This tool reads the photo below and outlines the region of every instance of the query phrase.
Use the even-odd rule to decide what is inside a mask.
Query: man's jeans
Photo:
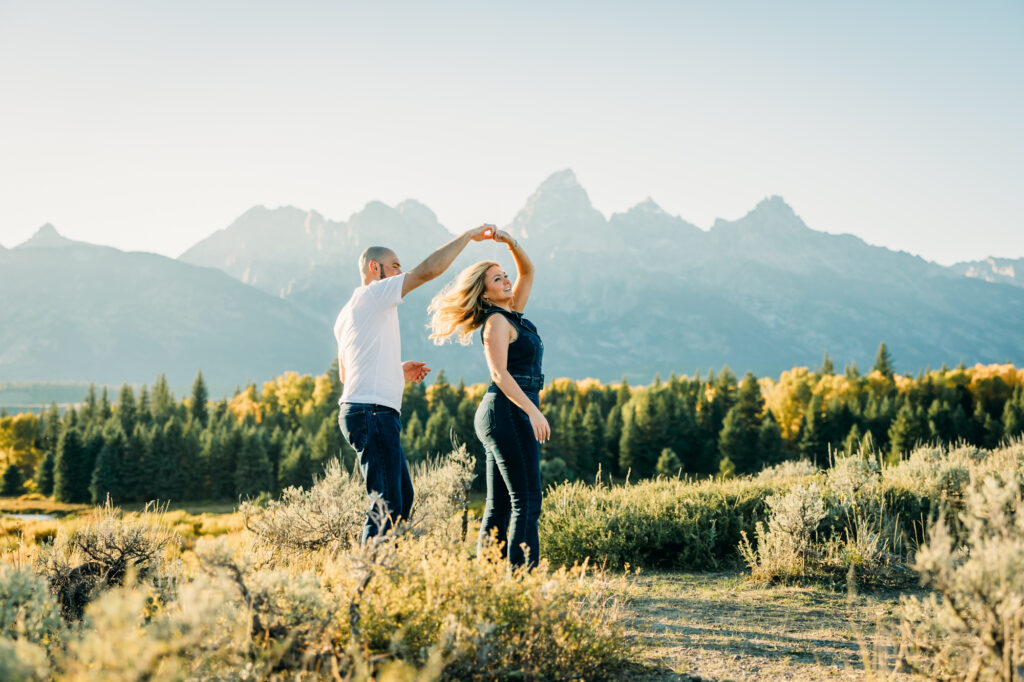
[[[387,516],[382,528],[378,526],[378,520],[373,513],[372,502],[368,513],[362,536],[363,544],[369,538],[387,530],[397,519],[408,520],[411,511],[414,494],[406,459],[401,446],[400,436],[401,428],[400,414],[394,409],[379,405],[355,403],[340,403],[339,424],[345,438],[355,451],[368,495],[379,494],[387,506]]]

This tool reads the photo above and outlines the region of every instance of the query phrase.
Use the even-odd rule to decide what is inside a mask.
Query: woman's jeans
[[[506,544],[508,560],[512,566],[536,566],[539,554],[538,523],[541,507],[541,490],[539,445],[526,413],[507,398],[499,389],[485,394],[475,415],[475,432],[485,448],[487,496],[478,542],[478,556],[494,531],[497,542]],[[523,390],[534,404],[539,404],[539,385],[536,390]]]
[[[412,483],[400,439],[401,425],[400,414],[392,408],[380,405],[356,403],[341,403],[338,421],[343,434],[356,453],[358,462],[371,502],[362,536],[363,544],[368,538],[388,530],[396,519],[409,520],[414,497]],[[372,502],[374,492],[381,497],[387,508],[383,526],[378,526],[379,519]]]

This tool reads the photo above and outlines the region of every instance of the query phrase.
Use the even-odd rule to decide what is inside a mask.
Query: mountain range
[[[814,231],[779,197],[768,197],[738,221],[717,220],[708,231],[667,213],[651,199],[607,218],[597,210],[569,169],[545,179],[506,228],[522,242],[538,268],[528,314],[544,336],[546,375],[649,381],[655,373],[684,372],[729,364],[734,370],[773,374],[796,365],[815,365],[827,350],[840,364],[852,361],[868,367],[880,341],[886,341],[901,371],[961,362],[1024,362],[1024,260],[994,259],[945,267],[906,253],[869,245],[857,237]],[[0,250],[0,285],[7,294],[0,318],[0,380],[148,381],[161,370],[180,385],[201,367],[212,385],[223,388],[289,371],[322,371],[332,358],[331,322],[357,282],[357,255],[371,243],[393,246],[407,270],[452,236],[426,205],[410,199],[393,207],[375,201],[343,222],[291,207],[249,209],[230,225],[189,248],[178,260],[67,241],[48,225],[22,246]],[[459,268],[482,258],[496,259],[512,274],[512,263],[501,245],[471,244],[448,273],[411,294],[400,308],[404,355],[471,382],[486,377],[480,345],[436,347],[425,338],[426,304]]]

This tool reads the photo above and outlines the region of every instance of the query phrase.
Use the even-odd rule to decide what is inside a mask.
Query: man
[[[402,361],[397,307],[408,293],[443,273],[470,241],[481,241],[492,238],[495,226],[486,224],[465,232],[437,250],[408,273],[403,273],[397,254],[385,247],[371,246],[362,253],[359,263],[362,282],[338,315],[334,327],[343,392],[340,402],[339,424],[344,436],[355,451],[371,503],[362,537],[363,541],[384,531],[396,520],[409,518],[414,495],[407,464],[400,442],[400,410],[405,381],[422,381],[430,371],[423,362]],[[387,516],[381,528],[371,502],[376,492],[387,506]]]

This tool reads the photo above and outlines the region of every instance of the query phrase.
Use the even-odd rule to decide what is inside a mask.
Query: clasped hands
[[[507,232],[503,230],[498,230],[495,225],[485,223],[469,231],[471,240],[477,242],[491,239],[500,243],[504,243],[510,248],[514,248],[516,244],[516,240]]]

